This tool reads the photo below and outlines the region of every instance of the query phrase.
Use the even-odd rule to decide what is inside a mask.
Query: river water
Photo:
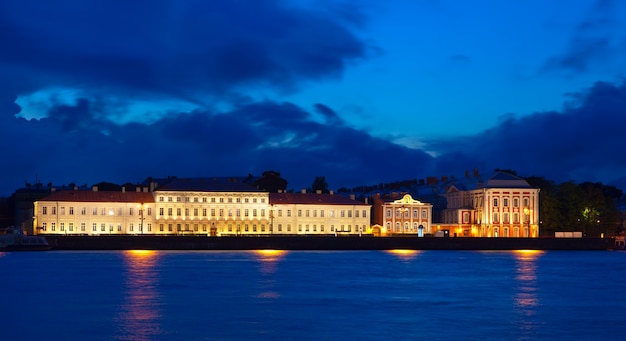
[[[626,331],[626,251],[505,251],[501,252],[457,251],[352,251],[348,252],[260,251],[223,252],[219,251],[113,251],[91,252],[52,251],[0,253],[0,277],[2,324],[1,340],[449,340],[579,340],[624,339]]]

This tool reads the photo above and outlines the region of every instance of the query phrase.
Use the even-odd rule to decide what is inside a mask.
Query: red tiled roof
[[[350,199],[340,195],[321,194],[305,193],[270,193],[269,198],[270,204],[314,204],[337,205],[355,205],[370,206],[362,202]]]
[[[110,191],[92,191],[70,190],[61,190],[63,191],[54,192],[48,196],[41,199],[38,201],[49,201],[72,202],[118,202],[145,203],[154,202],[154,198],[152,192],[132,192]]]

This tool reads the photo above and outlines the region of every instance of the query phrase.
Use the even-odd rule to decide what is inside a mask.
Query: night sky
[[[2,174],[0,196],[8,195],[28,182],[87,185],[103,181],[119,183],[138,182],[148,177],[194,177],[259,175],[266,170],[278,170],[294,190],[311,186],[315,176],[325,176],[331,189],[430,176],[463,176],[467,169],[490,174],[495,168],[514,169],[522,176],[543,176],[556,181],[597,181],[626,188],[626,2],[615,0],[540,0],[514,1],[393,0],[193,1],[189,0],[133,1],[103,0],[0,0],[0,142],[2,146]]]

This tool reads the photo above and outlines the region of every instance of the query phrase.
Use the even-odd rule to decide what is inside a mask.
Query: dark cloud
[[[39,120],[29,120],[13,117],[0,127],[0,143],[13,146],[3,155],[17,166],[3,170],[4,179],[0,192],[7,195],[27,181],[33,182],[37,178],[44,182],[90,184],[102,181],[120,182],[139,181],[149,176],[196,176],[261,174],[264,170],[277,169],[290,183],[290,187],[297,189],[310,186],[315,176],[324,175],[333,187],[352,186],[388,180],[414,178],[417,169],[429,174],[434,160],[426,153],[391,143],[345,125],[337,112],[323,104],[317,104],[311,113],[293,104],[269,101],[244,104],[224,112],[197,111],[172,114],[151,124],[136,123],[117,125],[98,119],[102,105],[80,98],[74,105],[59,105],[54,107],[47,118]],[[314,119],[321,111],[328,120],[320,123]]]
[[[626,125],[626,81],[618,85],[598,81],[588,91],[574,95],[562,112],[543,112],[521,117],[506,116],[500,124],[478,135],[434,141],[428,146],[428,150],[434,150],[440,154],[437,160],[441,168],[449,170],[456,169],[457,174],[461,172],[463,167],[479,167],[491,172],[494,168],[515,169],[522,175],[534,175],[545,176],[556,181],[598,181],[626,187],[626,178],[620,175],[626,167],[626,158],[622,157],[623,148],[626,144],[626,136],[623,132]]]
[[[152,1],[144,0],[128,2],[102,0],[90,1],[67,0],[42,3],[35,0],[8,0],[0,3],[0,74],[15,76],[14,90],[20,92],[34,91],[50,86],[59,86],[115,90],[117,94],[160,93],[172,96],[200,97],[225,93],[238,86],[256,84],[287,90],[297,86],[303,80],[312,80],[340,75],[347,64],[366,57],[368,46],[352,32],[359,15],[355,10],[349,18],[326,9],[301,8],[287,1]]]
[[[578,74],[588,71],[593,67],[599,66],[603,63],[611,62],[617,57],[621,62],[621,57],[626,51],[623,46],[624,36],[616,36],[614,30],[610,30],[615,25],[614,12],[615,5],[613,1],[607,0],[599,0],[594,3],[587,18],[578,24],[566,45],[565,50],[560,54],[548,58],[542,67],[540,72],[563,72],[571,74]]]

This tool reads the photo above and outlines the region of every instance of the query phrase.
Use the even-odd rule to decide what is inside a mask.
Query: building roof
[[[158,187],[155,191],[180,191],[203,192],[263,192],[250,183],[246,182],[247,177],[212,177],[210,178],[173,178],[166,183]]]
[[[154,202],[153,193],[147,192],[133,192],[111,191],[98,191],[76,190],[63,190],[54,192],[38,201],[69,202],[117,202],[124,203],[122,202],[135,203],[147,203]]]
[[[308,204],[331,205],[356,205],[369,206],[368,204],[345,197],[341,195],[322,194],[312,193],[270,193],[269,198],[270,204]]]

